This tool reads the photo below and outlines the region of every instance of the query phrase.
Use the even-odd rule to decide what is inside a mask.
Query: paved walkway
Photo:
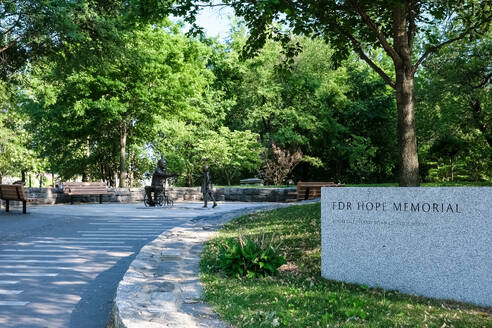
[[[33,328],[41,327],[58,328],[103,328],[108,321],[117,285],[141,248],[163,233],[175,233],[176,229],[187,226],[195,219],[202,217],[222,217],[227,213],[238,213],[246,209],[264,207],[265,203],[233,203],[221,204],[215,209],[202,209],[200,203],[179,203],[173,208],[146,208],[138,204],[112,204],[37,206],[28,207],[29,215],[22,215],[15,211],[10,213],[0,212],[0,327]],[[191,252],[198,252],[197,247]]]
[[[201,301],[202,287],[199,277],[199,270],[200,254],[203,249],[203,242],[210,238],[222,224],[237,216],[255,211],[287,206],[287,204],[261,204],[254,207],[243,208],[233,211],[198,217],[183,225],[165,232],[143,248],[131,265],[118,287],[114,306],[112,328],[161,328],[165,327],[180,328],[221,328],[226,326],[212,310],[209,306]]]

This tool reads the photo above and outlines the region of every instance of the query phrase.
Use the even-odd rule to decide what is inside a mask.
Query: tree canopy
[[[414,76],[422,62],[431,54],[443,47],[464,38],[478,38],[489,31],[492,19],[492,6],[489,1],[483,0],[457,1],[381,0],[377,1],[361,0],[331,1],[246,1],[224,0],[222,4],[234,7],[237,15],[244,18],[251,33],[244,51],[249,54],[256,54],[265,44],[268,37],[284,42],[287,55],[291,57],[299,51],[298,45],[290,41],[290,33],[303,34],[316,38],[321,37],[325,39],[332,45],[335,55],[335,64],[346,58],[352,49],[389,85],[395,89],[395,95],[398,111],[398,130],[400,181],[400,186],[414,186],[419,184],[419,169],[414,114]],[[206,1],[178,1],[173,12],[187,14],[187,21],[194,22],[199,9],[205,5],[215,5],[212,0]],[[367,50],[380,47],[393,63],[393,73],[388,72]],[[415,40],[417,36],[424,36],[423,43],[417,44]],[[280,23],[280,28],[273,24]]]
[[[203,165],[210,165],[217,183],[233,184],[246,177],[260,176],[276,184],[299,180],[326,180],[360,183],[399,181],[405,186],[428,180],[492,180],[491,101],[490,97],[491,69],[490,5],[485,1],[277,1],[173,1],[134,0],[130,1],[18,1],[2,2],[0,9],[4,16],[18,18],[0,20],[3,36],[0,123],[0,177],[50,172],[62,179],[102,180],[113,186],[139,186],[160,157],[165,156],[180,185],[193,185]],[[192,24],[200,8],[207,5],[233,7],[242,18],[235,22],[226,41],[184,35],[182,22],[172,23],[167,17],[171,12]],[[40,9],[31,15],[29,8]]]

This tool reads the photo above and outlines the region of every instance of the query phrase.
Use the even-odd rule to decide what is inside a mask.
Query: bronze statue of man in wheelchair
[[[155,207],[156,205],[161,206],[165,205],[168,206],[172,206],[173,202],[171,198],[166,195],[165,191],[164,184],[167,178],[173,177],[176,175],[167,172],[167,163],[165,158],[161,158],[158,162],[155,170],[152,176],[151,186],[145,186],[145,193],[144,202],[145,206]],[[152,197],[152,193],[155,195]]]

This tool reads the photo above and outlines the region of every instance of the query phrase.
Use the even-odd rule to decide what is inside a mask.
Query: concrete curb
[[[154,328],[171,327],[175,328],[222,327],[227,327],[213,311],[209,306],[201,301],[202,287],[199,277],[199,267],[200,255],[203,249],[203,243],[208,239],[226,222],[238,216],[251,213],[289,206],[295,204],[270,204],[270,205],[233,211],[217,215],[197,217],[186,224],[163,233],[150,243],[143,247],[125,274],[117,289],[111,319],[108,328]]]

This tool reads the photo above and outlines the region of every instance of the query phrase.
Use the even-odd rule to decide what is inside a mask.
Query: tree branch
[[[359,4],[356,0],[349,0],[349,2],[353,8],[360,16],[365,24],[374,32],[376,36],[383,48],[386,52],[394,61],[396,63],[400,62],[401,58],[397,52],[395,51],[377,25],[368,15],[365,11]]]
[[[213,3],[209,3],[207,4],[194,4],[195,7],[200,8],[220,7],[229,7],[235,4],[233,3],[228,4],[222,3],[215,4]]]
[[[359,55],[359,57],[363,60],[374,70],[381,76],[384,81],[394,89],[396,88],[395,82],[375,63],[365,54],[359,41],[358,41],[349,33],[339,28],[339,29],[351,42],[354,49]]]
[[[441,48],[447,45],[460,40],[467,36],[471,31],[480,25],[484,23],[484,21],[481,21],[476,24],[472,26],[471,26],[461,33],[456,37],[443,42],[437,45],[429,47],[413,66],[412,69],[412,73],[416,72],[420,64],[425,60],[428,55],[435,52]],[[492,17],[489,16],[487,21],[489,21]]]
[[[408,43],[409,49],[413,49],[414,37],[415,37],[416,29],[415,19],[417,15],[417,6],[415,0],[410,0],[408,8],[409,10],[409,15],[408,19],[409,23],[408,32]]]
[[[492,73],[489,73],[489,74],[485,76],[479,84],[475,86],[476,85],[472,85],[472,88],[475,89],[481,88],[485,86],[489,81],[492,77]]]
[[[430,47],[424,53],[413,66],[412,71],[414,73],[416,72],[419,66],[425,59],[428,55],[449,44],[462,39],[465,37],[468,32],[466,31],[465,31],[458,36],[452,39],[450,39],[438,45]]]
[[[10,46],[10,44],[9,44],[5,46],[1,48],[0,49],[0,54],[7,50]]]
[[[22,16],[22,14],[19,14],[17,20],[6,30],[2,32],[3,35],[7,35],[15,28],[16,28],[21,20]]]
[[[4,47],[0,48],[0,54],[1,54],[8,49],[25,35],[22,34],[20,35],[19,35],[8,43]]]

